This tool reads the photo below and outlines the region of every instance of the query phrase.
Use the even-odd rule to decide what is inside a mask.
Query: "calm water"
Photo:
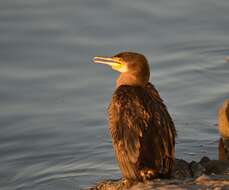
[[[176,148],[176,157],[183,158],[187,160],[199,160],[204,154],[217,159],[217,144],[219,136],[216,127],[216,116],[217,108],[225,98],[229,98],[229,63],[223,59],[229,55],[229,0],[157,0],[153,1],[147,0],[118,0],[114,1],[104,0],[99,1],[77,0],[6,0],[0,2],[0,129],[0,190],[16,190],[69,190],[87,187],[102,179],[118,178],[120,174],[114,158],[106,122],[106,108],[114,88],[115,78],[117,74],[105,66],[91,64],[91,58],[96,55],[112,55],[124,50],[130,50],[144,53],[148,58],[151,64],[151,80],[155,85],[164,99],[175,122],[178,133]]]

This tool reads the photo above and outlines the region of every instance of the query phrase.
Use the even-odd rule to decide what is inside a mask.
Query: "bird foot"
[[[158,175],[158,171],[155,169],[151,169],[147,168],[145,169],[144,169],[140,171],[140,175],[142,179],[143,183],[145,181],[151,180],[157,177]]]

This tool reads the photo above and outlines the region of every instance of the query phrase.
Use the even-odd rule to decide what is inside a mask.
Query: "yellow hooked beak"
[[[119,58],[115,57],[109,58],[111,57],[105,57],[97,56],[93,58],[94,63],[99,63],[108,65],[112,67],[112,69],[114,69],[115,70],[124,73],[122,72],[127,72],[128,69],[127,68],[126,63]]]

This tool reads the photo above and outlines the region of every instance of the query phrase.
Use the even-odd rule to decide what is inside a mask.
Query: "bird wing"
[[[124,176],[128,176],[132,178],[136,178],[140,169],[149,167],[154,168],[163,173],[168,173],[172,165],[174,154],[174,141],[176,132],[171,118],[158,93],[150,83],[147,88],[126,86],[120,86],[114,94],[109,109],[109,127],[117,160],[118,160],[120,168]]]

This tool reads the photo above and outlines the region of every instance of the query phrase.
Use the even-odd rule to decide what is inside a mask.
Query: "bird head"
[[[112,69],[117,71],[121,73],[117,81],[117,85],[119,86],[123,84],[130,85],[143,85],[147,84],[149,79],[150,73],[149,65],[147,60],[144,55],[138,53],[132,52],[122,52],[118,54],[111,57],[105,57],[97,56],[92,59],[96,63],[100,63],[105,64],[111,66]]]

